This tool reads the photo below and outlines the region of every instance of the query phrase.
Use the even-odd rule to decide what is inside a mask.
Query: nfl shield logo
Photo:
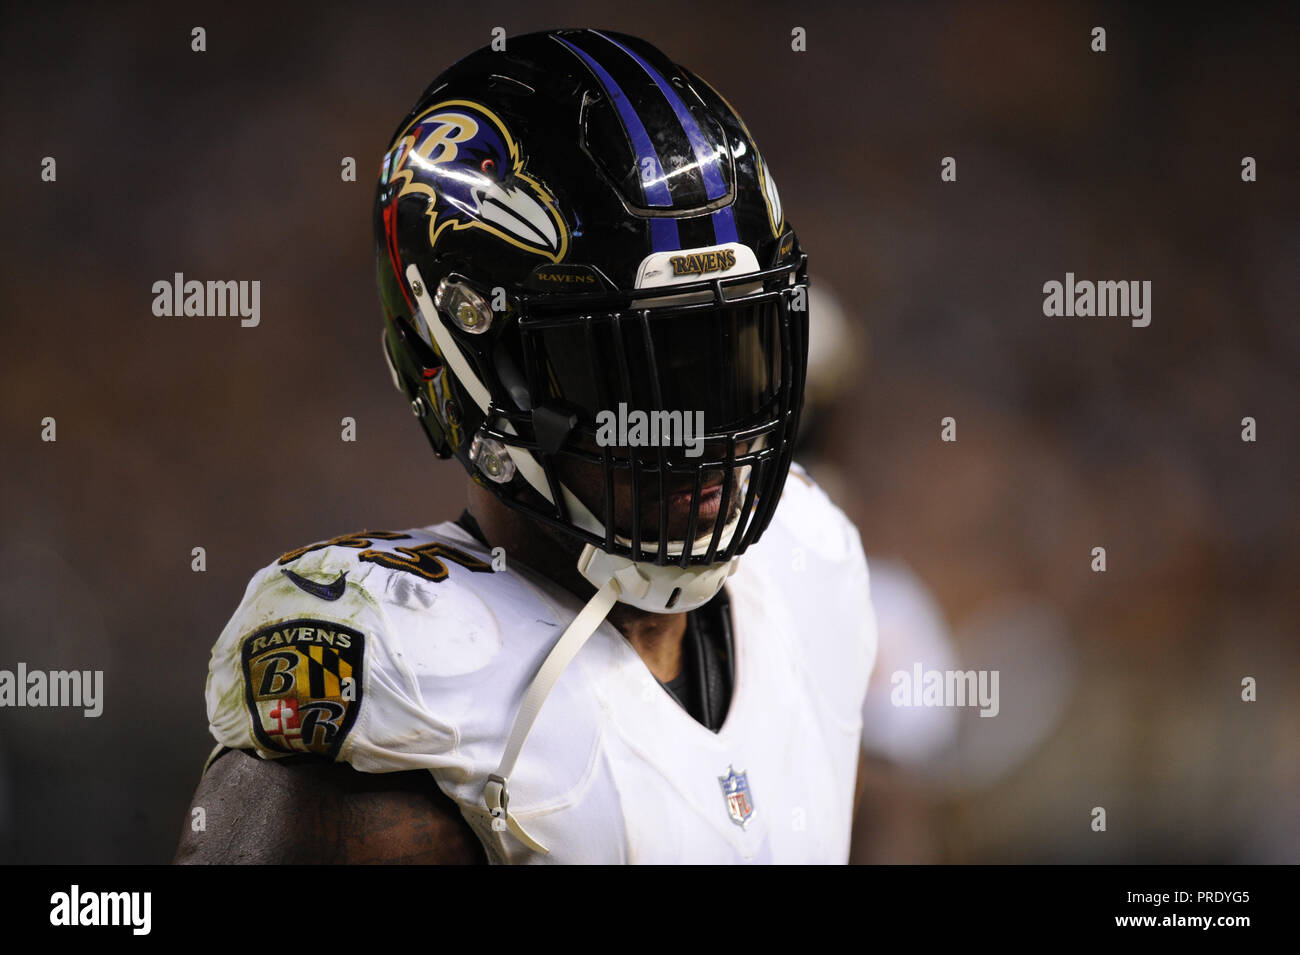
[[[730,765],[728,775],[718,778],[721,786],[731,820],[744,829],[754,814],[754,808],[745,771],[737,774]]]

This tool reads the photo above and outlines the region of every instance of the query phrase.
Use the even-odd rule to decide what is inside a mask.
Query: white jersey
[[[611,624],[604,622],[563,672],[536,720],[509,782],[510,813],[550,853],[533,853],[509,831],[494,831],[483,797],[487,776],[496,770],[522,697],[546,655],[582,607],[582,600],[517,562],[493,572],[491,552],[454,523],[407,531],[359,533],[292,552],[258,573],[213,650],[206,697],[211,731],[222,746],[254,749],[267,758],[312,751],[370,773],[426,769],[457,805],[495,863],[840,863],[847,862],[863,702],[875,654],[875,629],[866,564],[856,529],[799,468],[794,467],[771,524],[726,583],[732,610],[734,677],[730,710],[716,734],[697,722],[654,678],[635,650]]]

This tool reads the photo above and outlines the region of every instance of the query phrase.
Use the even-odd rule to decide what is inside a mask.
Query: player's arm
[[[487,862],[483,849],[451,799],[441,792],[430,774],[424,770],[378,774],[360,773],[346,764],[307,757],[265,761],[235,749],[211,764],[197,788],[175,858],[175,863],[334,864],[400,863],[423,864],[474,864]],[[203,808],[204,831],[192,831],[195,808]]]

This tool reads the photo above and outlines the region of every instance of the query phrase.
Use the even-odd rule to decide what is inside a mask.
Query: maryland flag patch
[[[267,749],[288,753],[315,753],[335,758],[358,713],[361,700],[364,635],[338,623],[312,619],[297,619],[269,625],[245,637],[240,650],[246,700],[257,739]]]

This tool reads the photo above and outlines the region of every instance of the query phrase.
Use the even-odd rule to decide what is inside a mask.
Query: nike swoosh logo
[[[282,568],[281,572],[286,576],[300,589],[323,600],[332,601],[339,600],[345,591],[346,581],[346,572],[341,572],[335,581],[328,583],[321,583],[304,578],[288,569]]]

